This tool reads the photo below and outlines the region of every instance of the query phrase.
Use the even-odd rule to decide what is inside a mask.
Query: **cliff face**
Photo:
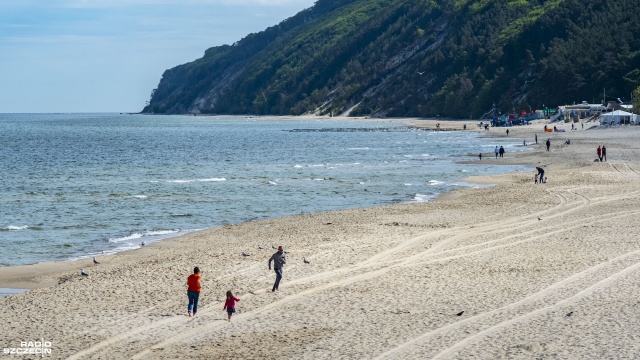
[[[480,117],[495,104],[504,112],[527,110],[577,101],[601,101],[604,89],[609,97],[627,98],[640,82],[640,15],[635,10],[640,4],[639,0],[518,0],[511,1],[465,0],[318,0],[314,6],[260,33],[251,34],[234,44],[210,48],[203,57],[165,72],[144,113],[188,113],[259,114],[348,113],[352,115]]]

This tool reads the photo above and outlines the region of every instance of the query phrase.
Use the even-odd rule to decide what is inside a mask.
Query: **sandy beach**
[[[542,120],[527,126],[509,128],[509,137],[526,141],[533,151],[506,154],[503,159],[473,154],[459,161],[529,165],[532,170],[464,181],[497,185],[489,188],[456,190],[430,202],[348,210],[249,222],[191,234],[115,255],[100,257],[98,266],[90,260],[0,268],[0,287],[33,290],[0,298],[0,348],[21,348],[21,342],[44,340],[51,343],[49,358],[90,359],[589,359],[640,358],[640,127],[592,128],[592,122],[573,132],[570,124],[557,125],[566,132],[544,133]],[[480,121],[453,121],[386,119],[432,129],[440,122],[442,130],[460,130],[465,122],[469,131],[483,131],[487,137],[506,137],[505,128],[492,128],[486,132],[475,125]],[[187,317],[186,280],[195,265],[201,268],[202,282],[199,310],[194,318]],[[270,291],[275,275],[266,267],[274,246],[282,245],[288,253],[279,293]],[[230,324],[223,306],[227,289],[241,299]],[[534,185],[535,166],[543,166],[549,183]],[[608,150],[606,162],[595,161],[597,146],[605,144]],[[29,358],[4,353],[1,358]],[[80,276],[80,268],[85,268],[89,277]],[[550,152],[542,145],[550,139]]]

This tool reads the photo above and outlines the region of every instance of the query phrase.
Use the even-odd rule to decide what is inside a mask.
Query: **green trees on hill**
[[[323,114],[351,111],[351,115],[480,117],[495,103],[504,112],[527,110],[577,101],[600,101],[603,91],[614,97],[627,98],[640,83],[640,16],[635,10],[638,0],[526,0],[504,1],[470,0],[318,0],[313,7],[257,34],[251,34],[232,45],[219,46],[207,50],[202,58],[166,71],[144,112],[151,113],[301,114],[311,112]]]

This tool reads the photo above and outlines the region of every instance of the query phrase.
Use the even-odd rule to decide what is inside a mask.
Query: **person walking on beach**
[[[499,154],[499,149],[497,145],[494,150],[496,159],[497,159]]]
[[[499,153],[500,159],[501,157],[502,159],[505,152],[505,148],[504,150],[503,146],[500,146]]]
[[[506,129],[506,134],[508,137],[509,133],[509,129]]]
[[[606,158],[606,148],[603,144],[602,147],[602,151],[601,151],[602,153],[601,162],[603,158],[605,162],[607,161]]]
[[[538,137],[536,133],[535,136],[535,143],[538,144]]]
[[[239,301],[240,301],[240,299],[233,296],[232,292],[230,290],[226,292],[226,299],[225,304],[223,308],[223,312],[226,308],[228,315],[228,321],[230,322],[232,314],[235,313],[235,303]]]
[[[479,160],[482,160],[482,153],[479,153]]]
[[[536,167],[536,170],[539,172],[536,174],[538,177],[539,183],[543,183],[545,182],[544,177],[544,169],[543,169],[540,167]]]
[[[600,146],[598,146],[597,150],[597,154],[599,161],[602,161],[602,151]]]
[[[194,269],[193,274],[187,278],[187,286],[188,288],[187,293],[189,301],[188,308],[188,317],[195,316],[197,312],[198,302],[201,289],[201,283],[200,285],[201,276],[199,275],[200,271],[197,265]]]
[[[281,280],[282,276],[282,267],[286,262],[286,258],[282,246],[279,246],[276,253],[272,255],[268,262],[269,270],[271,270],[271,262],[274,261],[274,270],[276,274],[276,279],[272,289],[272,292],[279,290],[279,284]]]
[[[549,138],[546,142],[546,145],[547,151],[550,151],[550,147],[551,143],[550,144],[550,140]]]

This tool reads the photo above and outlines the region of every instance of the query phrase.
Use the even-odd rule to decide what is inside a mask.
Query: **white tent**
[[[616,110],[609,113],[603,114],[600,117],[600,125],[608,125],[629,124],[636,124],[636,115],[631,113],[620,110]]]

